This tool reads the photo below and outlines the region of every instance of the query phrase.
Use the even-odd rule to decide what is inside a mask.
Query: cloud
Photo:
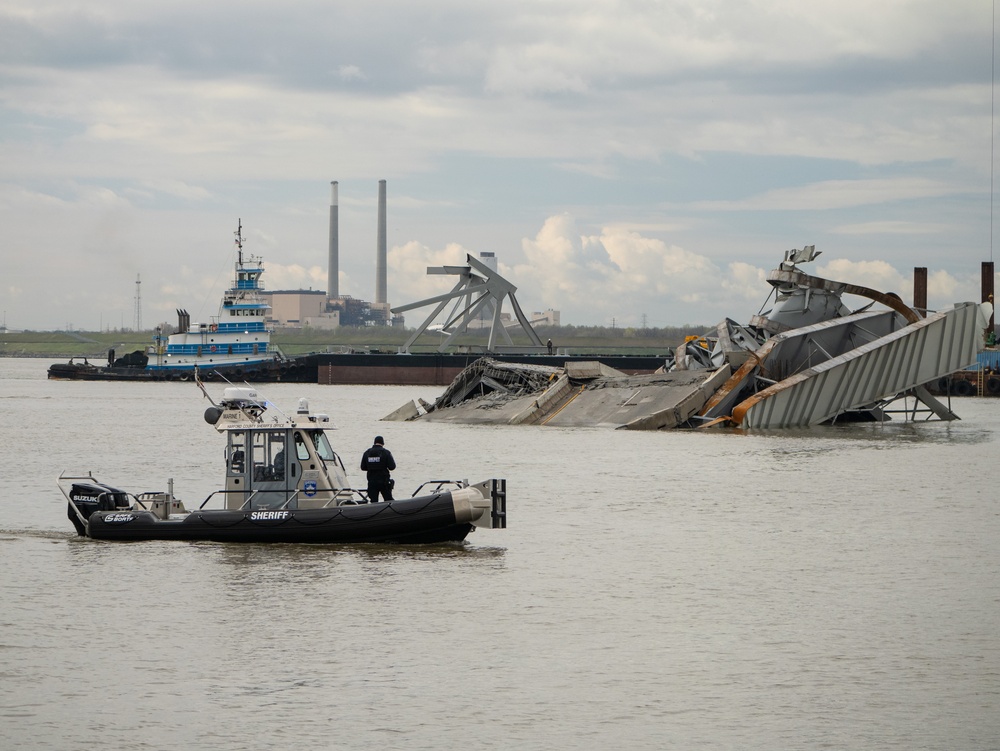
[[[275,263],[266,264],[267,288],[271,290],[292,290],[307,289],[326,290],[327,282],[327,273],[325,269],[318,266],[304,267],[298,264],[290,264],[286,265]]]
[[[20,306],[17,315],[26,321],[51,315],[59,325],[81,308],[80,280],[100,303],[125,297],[136,272],[155,279],[215,257],[235,216],[249,217],[268,260],[283,262],[271,283],[322,287],[313,267],[323,257],[325,192],[330,179],[342,181],[342,288],[367,297],[372,271],[370,248],[371,201],[354,201],[345,187],[352,181],[390,179],[390,234],[401,270],[389,278],[391,299],[418,300],[453,280],[426,277],[426,265],[463,263],[465,250],[495,250],[530,307],[563,306],[566,321],[596,323],[649,316],[650,322],[715,321],[749,303],[750,289],[792,236],[841,247],[852,262],[878,257],[893,265],[939,264],[961,290],[972,289],[979,259],[990,255],[991,10],[981,2],[818,0],[632,2],[525,0],[488,4],[441,0],[355,4],[233,2],[130,3],[8,0],[0,10],[0,217],[6,229],[0,264],[34,300],[55,289],[52,306]],[[67,278],[31,288],[37,270],[26,258]]]
[[[510,269],[511,277],[516,280],[530,280],[530,293],[538,309],[550,307],[563,311],[563,323],[587,320],[608,323],[613,319],[627,325],[638,325],[644,315],[651,325],[663,326],[695,321],[719,301],[721,272],[708,258],[618,226],[605,228],[599,235],[581,235],[571,214],[549,217],[536,236],[522,241],[526,263]],[[690,319],[667,321],[655,312],[666,308],[689,311]]]
[[[919,235],[940,234],[949,230],[948,225],[909,221],[875,221],[844,225],[832,228],[828,231],[834,234],[851,235],[867,235],[878,234],[901,235]]]
[[[834,180],[772,190],[758,195],[736,200],[694,202],[690,207],[698,210],[737,211],[796,211],[840,209],[879,204],[897,201],[941,197],[966,192],[961,187],[925,178],[885,178],[862,180]]]
[[[340,80],[347,81],[362,81],[367,79],[367,76],[362,72],[361,68],[355,65],[341,65],[337,71],[337,75]]]
[[[387,253],[387,266],[392,279],[389,295],[391,299],[400,301],[399,305],[412,303],[449,292],[461,281],[458,275],[426,273],[428,268],[450,266],[460,267],[467,265],[467,255],[479,256],[456,243],[451,243],[440,249],[433,249],[414,240],[392,248]],[[407,313],[408,325],[415,325],[411,317],[419,318],[428,316],[435,306],[428,306]],[[450,303],[446,310],[452,309]]]
[[[192,185],[180,180],[160,180],[142,183],[154,193],[182,199],[186,201],[203,201],[212,197],[211,192],[202,186]]]
[[[910,294],[901,294],[907,291],[907,281],[902,274],[885,261],[878,260],[864,261],[852,261],[845,259],[834,259],[823,265],[818,266],[814,274],[823,278],[868,287],[883,292],[894,292],[902,297],[908,298]],[[909,284],[909,290],[912,290],[912,280]]]
[[[933,300],[944,301],[944,304],[970,300],[979,300],[978,296],[969,296],[970,287],[974,287],[979,280],[967,277],[963,280],[956,278],[946,271],[940,270],[929,273],[927,281],[928,299]],[[995,278],[994,287],[998,289]]]

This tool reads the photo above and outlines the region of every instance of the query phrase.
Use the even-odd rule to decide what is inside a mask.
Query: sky
[[[393,306],[411,303],[451,289],[455,277],[427,276],[427,266],[462,265],[467,253],[494,252],[524,311],[559,310],[564,326],[713,326],[726,317],[747,323],[769,296],[766,274],[792,249],[814,244],[822,254],[804,272],[913,297],[913,267],[928,267],[930,308],[980,298],[981,262],[994,260],[994,7],[984,0],[587,0],[451,0],[135,2],[128,0],[4,0],[0,4],[0,311],[8,329],[133,329],[138,289],[143,328],[175,321],[177,307],[207,321],[232,277],[233,233],[242,221],[245,252],[262,256],[268,289],[326,289],[330,181],[339,181],[340,293],[374,301],[378,180],[387,180],[388,297]],[[410,327],[424,319],[420,310],[406,314]]]

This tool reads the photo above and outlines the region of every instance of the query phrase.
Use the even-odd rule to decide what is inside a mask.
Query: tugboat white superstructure
[[[432,481],[422,484],[409,499],[369,503],[365,492],[350,487],[345,467],[328,440],[329,417],[311,413],[304,398],[293,418],[283,414],[263,416],[273,407],[252,388],[225,388],[222,400],[205,410],[205,420],[226,437],[224,488],[209,495],[196,509],[189,509],[174,496],[172,479],[167,491],[134,495],[103,483],[92,475],[60,474],[59,485],[68,502],[68,515],[79,535],[103,540],[206,540],[224,542],[345,543],[351,542],[430,543],[464,540],[474,527],[506,528],[506,481],[494,479],[471,485],[464,481]]]
[[[267,324],[268,305],[261,296],[262,259],[253,255],[244,260],[242,226],[240,222],[235,233],[237,254],[233,285],[224,294],[218,315],[208,322],[191,324],[186,311],[178,310],[179,331],[168,337],[165,347],[158,340],[151,349],[147,369],[193,371],[196,366],[205,370],[222,367],[227,368],[237,365],[249,369],[274,360],[270,347],[271,328]]]

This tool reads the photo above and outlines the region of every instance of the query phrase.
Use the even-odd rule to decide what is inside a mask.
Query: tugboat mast
[[[235,241],[238,251],[238,261],[241,268],[243,263],[242,252],[242,238],[241,231],[242,227],[240,218],[238,221],[238,230],[234,234],[236,239]]]

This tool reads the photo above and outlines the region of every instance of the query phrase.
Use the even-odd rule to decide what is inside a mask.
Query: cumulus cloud
[[[387,253],[387,267],[392,277],[389,293],[390,299],[413,303],[449,292],[459,283],[460,277],[456,275],[442,274],[428,274],[426,269],[448,266],[459,267],[467,265],[467,255],[479,256],[453,242],[440,249],[433,249],[416,241],[411,241],[391,248]],[[433,311],[434,304],[405,314],[409,325],[414,326]],[[451,310],[453,303],[449,303],[441,315]]]
[[[907,304],[912,303],[914,285],[912,271],[908,274],[902,272],[887,262],[879,260],[855,261],[839,258],[818,267],[816,275],[833,280],[865,286],[881,292],[898,294]],[[928,301],[931,309],[940,309],[958,302],[979,300],[981,284],[979,276],[972,272],[957,276],[945,270],[929,270],[927,282]]]
[[[850,283],[871,288],[883,292],[894,292],[902,297],[907,288],[912,289],[912,280],[908,283],[901,273],[886,262],[881,260],[863,261],[852,261],[845,259],[834,259],[823,265],[818,266],[815,275],[835,281]]]
[[[512,279],[527,280],[532,296],[542,308],[551,307],[563,311],[562,320],[567,323],[590,321],[609,323],[612,319],[625,325],[638,325],[644,316],[654,327],[704,321],[704,316],[716,315],[723,297],[721,292],[728,284],[730,292],[739,288],[741,299],[747,295],[744,286],[753,275],[746,264],[735,266],[728,277],[709,258],[620,226],[607,227],[598,235],[582,235],[572,215],[563,214],[548,218],[534,238],[526,238],[522,242],[526,263],[514,266],[510,271]],[[767,291],[757,288],[758,296]]]
[[[563,324],[639,326],[643,320],[655,327],[695,324],[710,326],[727,317],[746,323],[771,293],[766,268],[742,261],[734,261],[721,268],[711,258],[616,224],[591,235],[581,232],[573,215],[565,213],[548,217],[533,237],[522,239],[523,261],[508,265],[501,254],[498,272],[518,287],[516,295],[523,309],[540,310],[551,308],[561,311]],[[426,275],[427,267],[465,265],[466,253],[476,253],[455,243],[436,250],[415,241],[391,248],[388,259],[393,280],[391,298],[412,302],[448,292],[458,281],[458,276]],[[814,268],[802,268],[809,274],[898,294],[909,301],[913,280],[886,261],[833,258]],[[958,279],[942,270],[929,275],[929,297],[942,305],[974,295],[972,279]],[[432,311],[429,307],[406,314],[411,325]]]
[[[304,289],[325,290],[327,282],[327,271],[319,266],[304,267],[298,264],[291,264],[285,265],[277,263],[266,264],[267,288],[275,290],[282,289]]]

